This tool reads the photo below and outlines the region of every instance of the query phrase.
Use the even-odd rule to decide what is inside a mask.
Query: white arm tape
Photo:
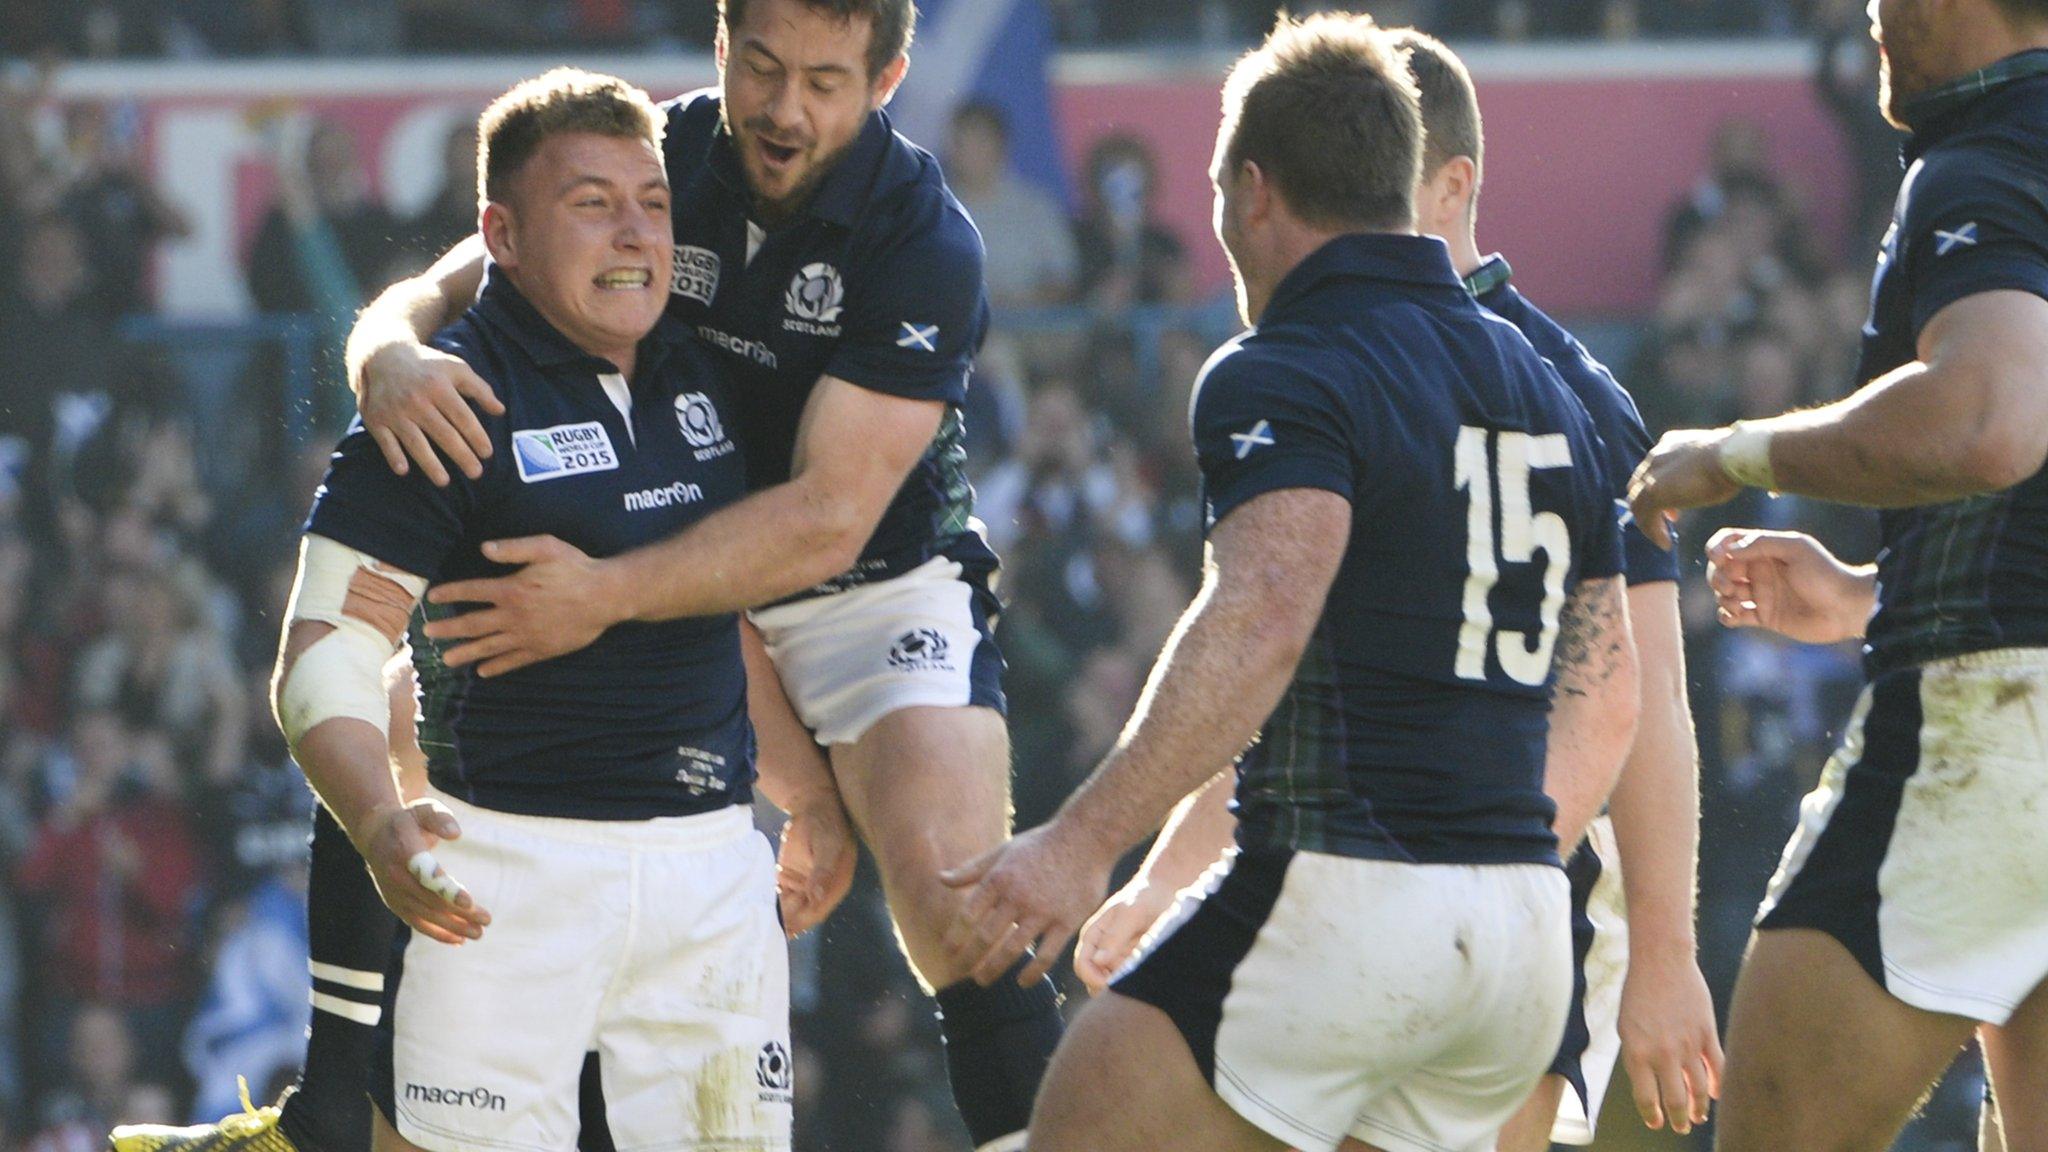
[[[390,705],[382,670],[400,645],[367,621],[344,612],[350,582],[358,570],[367,570],[402,587],[416,599],[424,593],[427,581],[383,564],[370,556],[321,536],[307,535],[302,542],[298,575],[287,612],[287,630],[294,621],[326,623],[335,629],[299,653],[278,689],[278,723],[294,749],[304,736],[326,720],[344,717],[367,721],[388,738]]]

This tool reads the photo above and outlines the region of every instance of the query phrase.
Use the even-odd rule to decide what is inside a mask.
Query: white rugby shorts
[[[481,939],[453,947],[404,930],[394,948],[372,1063],[371,1096],[402,1137],[431,1152],[570,1152],[578,1146],[580,1076],[586,1052],[597,1051],[608,1124],[620,1152],[783,1152],[790,1147],[792,1075],[789,1045],[787,951],[777,914],[773,854],[743,805],[702,815],[635,821],[571,820],[493,812],[432,792],[454,812],[464,834],[435,848],[437,859],[493,916]]]
[[[1838,939],[1880,985],[1907,1005],[2000,1025],[2048,975],[2048,649],[2004,649],[1951,658],[1881,674],[1864,690],[1840,747],[1801,806],[1801,818],[1759,912],[1759,929],[1812,928]]]
[[[911,706],[1004,708],[1000,684],[1002,661],[993,638],[994,596],[980,580],[971,577],[958,562],[941,556],[898,576],[837,592],[758,610],[750,614],[798,717],[823,745],[855,743],[883,716]]]
[[[1390,1152],[1492,1152],[1497,1132],[1522,1104],[1557,1053],[1572,992],[1568,886],[1561,869],[1545,865],[1417,865],[1301,852],[1240,853],[1227,872],[1214,871],[1208,891],[1191,886],[1112,985],[1115,992],[1157,1006],[1173,1020],[1218,1096],[1258,1128],[1304,1152],[1330,1152],[1349,1136]]]

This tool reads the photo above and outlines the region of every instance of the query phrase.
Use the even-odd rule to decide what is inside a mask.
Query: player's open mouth
[[[778,168],[785,167],[793,162],[800,153],[801,149],[790,146],[780,145],[761,138],[758,143],[764,159],[772,166]]]
[[[616,269],[605,272],[595,277],[594,281],[599,288],[606,290],[635,290],[645,288],[651,283],[652,275],[651,270],[643,268],[637,269]]]

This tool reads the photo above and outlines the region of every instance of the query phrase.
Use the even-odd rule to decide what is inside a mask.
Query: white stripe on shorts
[[[385,985],[384,973],[349,968],[309,959],[309,969],[312,976],[317,979],[365,991],[381,992]]]
[[[359,1024],[374,1026],[380,1022],[382,1006],[357,1003],[314,990],[311,994],[311,1003],[315,1009],[339,1016]]]

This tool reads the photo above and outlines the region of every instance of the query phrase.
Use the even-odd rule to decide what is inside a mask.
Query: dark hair
[[[1247,161],[1258,164],[1294,213],[1313,226],[1338,229],[1378,229],[1413,225],[1414,195],[1420,172],[1424,135],[1416,85],[1394,52],[1390,38],[1366,15],[1324,14],[1297,21],[1283,15],[1263,44],[1236,62],[1223,89],[1225,160],[1232,169]]]
[[[907,53],[914,38],[917,10],[912,0],[798,0],[808,7],[849,22],[866,18],[871,24],[871,37],[866,59],[869,80],[879,75],[897,58]],[[729,39],[732,28],[744,21],[748,0],[718,0],[721,37]]]
[[[659,151],[666,125],[645,91],[614,77],[571,68],[558,68],[517,85],[488,105],[478,122],[478,157],[479,185],[486,200],[501,201],[508,191],[510,182],[550,136],[568,133],[587,133],[621,138],[649,140]]]
[[[1409,69],[1417,88],[1426,136],[1422,171],[1425,179],[1440,170],[1447,161],[1460,156],[1469,158],[1483,172],[1484,130],[1476,89],[1465,63],[1442,41],[1412,28],[1391,32],[1395,49],[1406,53]]]

